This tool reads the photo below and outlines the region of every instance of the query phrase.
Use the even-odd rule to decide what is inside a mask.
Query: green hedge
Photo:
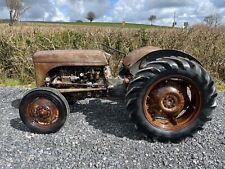
[[[103,49],[102,43],[127,53],[137,48],[149,45],[156,46],[166,49],[180,49],[197,57],[204,66],[211,74],[215,79],[225,80],[224,71],[225,73],[225,28],[210,28],[202,26],[196,26],[190,29],[166,28],[138,29],[116,28],[83,27],[81,26],[57,25],[21,25],[12,27],[2,24],[0,27],[0,73],[2,77],[11,78],[16,78],[26,82],[34,81],[34,72],[31,57],[36,51],[41,50],[68,49]],[[118,66],[121,62],[123,56],[116,53],[114,53],[113,60],[111,66],[115,75],[117,74]]]

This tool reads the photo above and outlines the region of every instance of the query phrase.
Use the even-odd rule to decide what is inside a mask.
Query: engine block
[[[53,70],[49,72],[48,76],[46,77],[45,82],[46,86],[57,88],[72,88],[70,87],[79,88],[106,88],[107,84],[105,76],[105,67],[101,66],[82,66],[70,67],[66,66],[68,67],[61,67]]]

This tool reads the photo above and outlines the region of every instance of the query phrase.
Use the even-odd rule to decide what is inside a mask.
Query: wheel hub
[[[160,107],[166,114],[170,114],[174,116],[178,115],[183,109],[185,105],[185,99],[182,93],[177,89],[173,87],[167,87],[163,88],[161,92],[162,92],[160,96]]]
[[[38,98],[32,102],[29,106],[30,111],[30,116],[33,120],[35,122],[42,125],[48,125],[54,123],[55,119],[56,121],[59,116],[59,112],[58,109],[50,100],[43,98]]]
[[[175,107],[176,107],[177,101],[178,101],[176,97],[177,96],[171,95],[167,95],[169,96],[165,96],[167,97],[163,99],[163,106],[166,108],[171,109]]]
[[[147,120],[153,125],[158,128],[170,130],[177,130],[183,128],[193,121],[199,112],[195,107],[201,105],[201,96],[198,91],[198,89],[195,84],[192,80],[186,77],[177,75],[172,75],[161,79],[157,81],[149,87],[144,97],[144,113]]]
[[[150,100],[152,100],[149,105],[151,109],[156,111],[155,112],[155,113],[163,115],[176,117],[184,108],[186,104],[187,98],[188,97],[185,91],[178,85],[171,85],[169,84],[165,86],[160,86],[152,91],[153,95],[152,93],[153,98]],[[154,109],[151,108],[152,106],[153,104]]]
[[[47,106],[38,106],[34,111],[34,113],[36,117],[41,119],[45,119],[50,117],[52,112],[51,111],[49,107]]]

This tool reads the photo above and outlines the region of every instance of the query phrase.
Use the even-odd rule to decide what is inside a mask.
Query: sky
[[[125,22],[145,24],[151,24],[148,20],[150,15],[156,15],[157,19],[155,20],[154,24],[158,25],[162,25],[171,26],[173,21],[174,15],[175,13],[177,25],[182,26],[184,22],[189,22],[190,26],[202,22],[205,16],[212,14],[218,13],[222,19],[221,23],[225,23],[225,0],[157,0],[23,0],[25,5],[30,8],[22,15],[22,20],[49,21],[75,21],[79,20],[86,21],[85,17],[90,10],[95,13],[97,17],[95,21],[106,22],[120,22],[125,21]],[[9,13],[7,9],[5,4],[5,0],[0,0],[0,18],[4,19],[9,18]]]

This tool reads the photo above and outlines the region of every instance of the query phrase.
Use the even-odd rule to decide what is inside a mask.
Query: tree
[[[96,16],[95,13],[90,11],[90,12],[87,13],[86,19],[88,19],[91,23],[95,18],[96,20]]]
[[[188,28],[189,24],[189,22],[184,22],[184,27],[182,28]]]
[[[6,0],[6,5],[9,11],[10,17],[10,25],[13,25],[17,20],[18,22],[20,18],[24,12],[28,9],[25,5],[23,1],[24,0]]]
[[[156,15],[152,15],[147,19],[151,22],[151,26],[153,22],[157,19]]]
[[[214,21],[213,15],[209,15],[209,16],[204,17],[203,21],[207,24],[205,25],[212,26]]]
[[[217,13],[213,14],[212,14],[205,17],[204,18],[203,20],[206,24],[207,25],[211,27],[213,26],[216,27],[218,26],[222,18],[221,15],[220,15]]]

